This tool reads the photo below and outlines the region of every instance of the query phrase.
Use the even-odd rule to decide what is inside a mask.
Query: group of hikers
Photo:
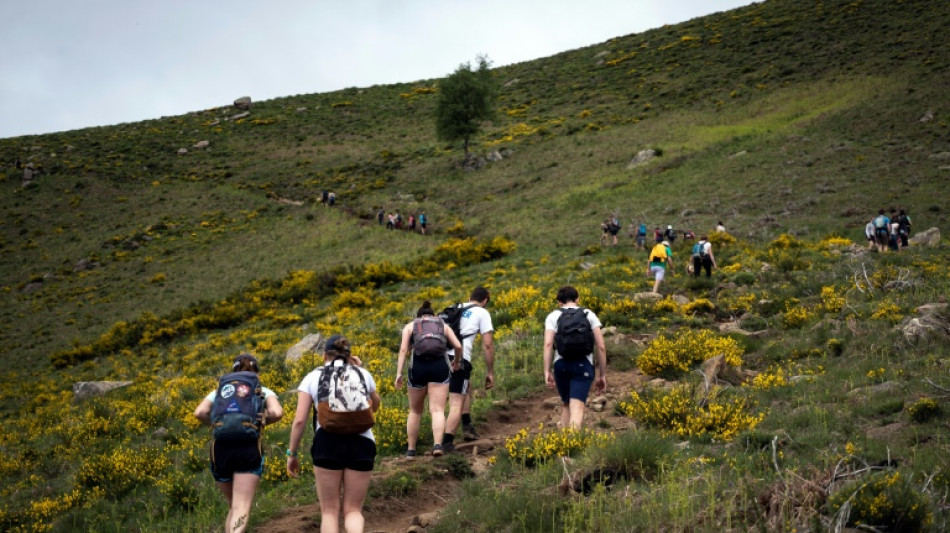
[[[299,454],[308,421],[315,429],[310,449],[323,533],[339,532],[341,517],[345,532],[363,532],[365,522],[362,509],[377,454],[373,432],[374,416],[381,403],[375,379],[351,351],[350,341],[338,333],[326,339],[322,364],[305,376],[297,388],[298,401],[286,454],[286,471],[291,478],[300,476]],[[493,389],[495,353],[491,315],[487,308],[492,297],[486,288],[479,286],[472,291],[467,302],[454,304],[437,313],[430,302],[425,300],[401,331],[395,378],[396,391],[406,388],[409,404],[406,426],[407,438],[406,458],[415,458],[426,399],[431,420],[432,441],[431,456],[438,457],[455,450],[457,435],[468,442],[480,438],[471,418],[473,350],[479,337],[485,366],[485,390]],[[218,387],[203,398],[193,415],[213,428],[209,470],[229,506],[225,524],[226,533],[243,533],[247,527],[251,505],[264,469],[263,427],[282,418],[283,410],[274,391],[260,385],[260,364],[252,354],[242,353],[233,361],[229,372],[219,379]],[[577,288],[567,285],[558,289],[555,309],[544,319],[543,382],[558,393],[561,401],[560,419],[562,428],[582,428],[589,391],[606,391],[606,350],[599,320],[594,312],[579,305]]]
[[[424,211],[417,216],[411,213],[405,219],[401,213],[388,212],[388,215],[382,207],[376,212],[376,218],[379,225],[383,225],[385,218],[385,225],[387,229],[394,230],[407,230],[411,232],[415,232],[418,226],[421,234],[427,234],[428,218]]]
[[[879,210],[877,216],[873,217],[865,226],[865,234],[869,244],[869,249],[876,249],[883,254],[888,250],[895,251],[908,246],[911,229],[911,220],[904,209],[891,208],[888,215],[883,208]]]
[[[668,270],[674,275],[673,246],[679,235],[672,225],[668,225],[664,231],[657,225],[653,231],[654,244],[649,250],[647,262],[647,275],[655,278],[652,292],[659,293],[660,286]],[[712,268],[718,268],[712,249],[712,245],[707,235],[701,235],[697,241],[693,230],[687,229],[680,232],[684,242],[693,242],[690,251],[690,259],[686,267],[688,274],[698,278],[704,270],[707,277],[711,277]],[[617,216],[609,216],[601,223],[601,245],[607,245],[612,238],[612,245],[617,245],[617,236],[622,226]],[[635,239],[635,247],[639,250],[647,250],[648,227],[646,223],[633,224],[636,231],[629,232]],[[715,227],[715,232],[726,233],[725,227],[720,220]]]

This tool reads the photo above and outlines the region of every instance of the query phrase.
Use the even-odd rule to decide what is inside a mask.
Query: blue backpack
[[[638,231],[638,235],[646,236],[647,232],[647,227],[645,224],[641,224],[639,227]]]
[[[211,410],[212,433],[215,440],[225,442],[241,442],[254,441],[260,438],[264,424],[264,396],[258,375],[254,372],[243,371],[226,374],[220,378],[216,396]]]
[[[692,255],[701,257],[705,256],[705,247],[706,241],[701,241],[694,244],[692,248]]]

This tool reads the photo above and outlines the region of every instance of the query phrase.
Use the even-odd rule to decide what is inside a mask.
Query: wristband
[[[299,453],[295,452],[291,452],[290,448],[286,451],[286,455],[289,457],[297,457]]]

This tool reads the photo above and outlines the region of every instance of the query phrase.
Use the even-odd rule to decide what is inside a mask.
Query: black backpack
[[[557,330],[554,337],[555,347],[559,355],[566,359],[578,359],[592,354],[594,346],[594,338],[593,329],[587,317],[587,310],[582,308],[563,308],[557,322]]]
[[[439,317],[444,323],[450,327],[460,343],[464,340],[460,330],[461,326],[460,322],[464,311],[476,306],[476,304],[472,304],[464,305],[460,303],[457,303],[453,305],[445,308],[439,315]],[[466,336],[466,337],[474,335],[475,333]]]
[[[255,441],[260,438],[264,423],[264,396],[257,372],[246,371],[228,373],[220,378],[216,396],[211,410],[212,433],[215,440],[225,442],[238,442]]]
[[[447,345],[447,340],[444,333],[444,323],[440,318],[431,316],[426,316],[414,319],[413,323],[412,338],[412,344],[413,356],[428,361],[446,357]]]

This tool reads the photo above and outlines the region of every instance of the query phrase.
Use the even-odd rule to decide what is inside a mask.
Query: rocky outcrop
[[[102,396],[113,390],[131,385],[133,381],[91,381],[89,382],[80,382],[74,383],[72,387],[75,401],[82,401],[90,398]]]
[[[656,151],[652,149],[648,149],[639,151],[634,158],[629,161],[626,168],[629,170],[643,165],[651,161],[657,157]]]
[[[930,228],[930,229],[920,232],[909,238],[909,244],[917,246],[934,247],[938,246],[940,243],[941,237],[939,228],[935,227]]]
[[[237,99],[233,102],[234,107],[241,110],[245,110],[245,111],[250,109],[252,104],[252,99],[248,96],[244,96]]]
[[[325,339],[318,333],[309,334],[296,344],[287,350],[285,354],[285,361],[289,363],[295,362],[301,359],[305,353],[312,351],[316,352],[323,346]]]

